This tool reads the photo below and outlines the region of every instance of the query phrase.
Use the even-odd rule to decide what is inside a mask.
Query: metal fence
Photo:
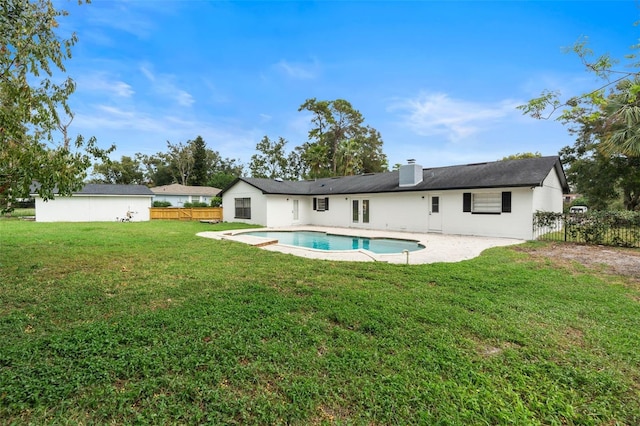
[[[640,248],[640,212],[620,211],[590,211],[585,213],[564,213],[538,212],[534,214],[533,224],[534,239],[550,241],[560,241],[626,247]]]

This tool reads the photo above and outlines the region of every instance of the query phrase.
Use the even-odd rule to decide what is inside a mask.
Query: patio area
[[[426,248],[408,253],[386,254],[376,254],[366,250],[327,251],[281,244],[273,240],[243,234],[247,232],[264,230],[268,228],[247,229],[232,231],[214,232],[208,231],[197,233],[201,237],[240,242],[268,250],[281,252],[307,258],[340,261],[374,261],[401,264],[422,264],[440,262],[457,262],[479,256],[485,250],[492,247],[513,245],[525,242],[517,239],[451,235],[428,233],[416,233],[313,226],[298,226],[300,227],[270,228],[268,230],[287,231],[311,231],[359,237],[403,239],[417,241]]]

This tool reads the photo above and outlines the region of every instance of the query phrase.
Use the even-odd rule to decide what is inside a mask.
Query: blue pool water
[[[276,239],[282,244],[322,250],[350,250],[365,249],[377,254],[384,254],[401,253],[403,250],[414,251],[424,248],[423,246],[414,241],[397,239],[377,238],[372,239],[363,237],[339,235],[313,231],[254,231],[241,234],[246,235]]]

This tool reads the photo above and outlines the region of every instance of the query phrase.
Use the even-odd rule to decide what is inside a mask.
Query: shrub
[[[558,232],[557,237],[563,236],[563,240],[593,244],[610,245],[628,247],[638,247],[640,243],[640,212],[622,211],[594,211],[590,210],[585,213],[567,214],[548,212],[537,212],[534,216],[534,230],[539,234]]]
[[[196,207],[208,207],[208,204],[204,202],[185,202],[183,205],[183,207],[187,208]]]
[[[211,207],[220,207],[222,204],[222,198],[220,197],[212,197],[211,200]]]
[[[154,201],[153,203],[153,207],[169,207],[172,205],[171,202],[167,201]]]

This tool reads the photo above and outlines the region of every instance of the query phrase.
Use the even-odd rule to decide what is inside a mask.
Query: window
[[[362,222],[365,223],[369,223],[369,200],[362,200]]]
[[[511,211],[511,192],[502,192],[502,213],[510,213]]]
[[[501,213],[501,197],[499,193],[474,193],[472,199],[472,212],[477,213]]]
[[[328,211],[329,209],[329,198],[315,198],[314,196],[313,201],[313,210],[320,211]]]
[[[494,192],[490,193],[463,193],[463,212],[469,212],[477,214],[491,214],[510,213],[512,208],[511,203],[511,192]]]
[[[439,213],[439,196],[435,196],[431,197],[431,212],[434,213]]]
[[[235,218],[242,219],[251,219],[251,198],[235,198]]]

